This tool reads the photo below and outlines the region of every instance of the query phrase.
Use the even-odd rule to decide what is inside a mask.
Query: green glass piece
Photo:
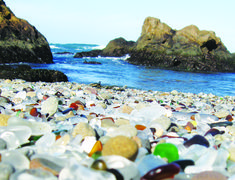
[[[35,142],[43,136],[41,135],[37,136],[31,136],[29,139],[30,141]]]
[[[168,161],[170,163],[174,161],[179,159],[178,149],[177,148],[174,144],[168,143],[159,143],[161,144],[157,144],[154,150],[153,154],[156,156],[160,156],[162,158],[166,158]]]
[[[17,111],[16,116],[17,118],[21,112],[22,111]]]
[[[96,151],[98,152],[93,153],[91,157],[96,160],[97,159],[101,156],[101,151]]]

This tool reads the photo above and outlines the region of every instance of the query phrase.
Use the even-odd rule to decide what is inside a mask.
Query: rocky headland
[[[190,25],[180,30],[175,30],[166,24],[161,22],[159,19],[151,17],[147,17],[143,23],[141,35],[136,42],[126,40],[122,38],[118,38],[111,41],[108,44],[103,50],[93,50],[95,51],[77,53],[74,57],[95,56],[111,56],[120,57],[129,53],[130,57],[127,61],[133,64],[158,67],[161,68],[167,68],[175,70],[192,71],[215,72],[235,72],[235,60],[234,55],[229,52],[219,37],[216,36],[215,32],[211,31],[201,30],[195,25]]]
[[[33,82],[39,81],[50,82],[64,81],[68,81],[67,77],[64,73],[57,71],[53,70],[41,69],[33,69],[28,65],[22,65],[22,63],[53,63],[53,59],[51,51],[48,43],[46,39],[35,27],[31,25],[25,20],[17,18],[9,8],[8,8],[3,0],[0,0],[0,65],[0,79],[22,79]]]
[[[15,63],[19,62],[42,63],[53,63],[53,59],[51,51],[48,43],[46,39],[35,27],[31,25],[25,20],[17,18],[12,11],[8,8],[3,0],[0,0],[0,63]]]

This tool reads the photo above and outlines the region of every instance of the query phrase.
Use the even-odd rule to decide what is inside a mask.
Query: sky
[[[54,0],[4,0],[6,4],[13,12],[18,17],[26,20],[31,24],[35,26],[47,39],[49,43],[71,43],[88,44],[107,45],[109,41],[119,37],[123,37],[127,40],[131,40],[136,41],[140,35],[144,19],[149,16],[159,18],[163,22],[167,24],[174,29],[179,30],[189,25],[194,24],[201,30],[210,30],[215,32],[230,52],[235,52],[235,9],[235,0],[148,0],[120,0],[116,1],[110,0]]]

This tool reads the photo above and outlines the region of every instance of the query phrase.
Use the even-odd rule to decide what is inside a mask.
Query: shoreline
[[[162,174],[167,178],[173,176],[177,179],[190,179],[206,171],[213,170],[214,174],[219,173],[222,177],[234,178],[235,168],[235,128],[234,124],[235,114],[235,96],[224,97],[201,93],[197,94],[174,91],[167,92],[133,89],[127,87],[109,86],[103,86],[98,83],[91,85],[81,84],[73,82],[57,82],[53,83],[41,82],[28,82],[19,79],[15,80],[0,79],[1,94],[0,99],[0,140],[6,143],[5,147],[1,146],[0,152],[1,156],[1,163],[7,164],[17,171],[9,172],[9,176],[19,177],[24,175],[37,177],[37,173],[41,174],[43,179],[47,178],[64,180],[68,176],[75,177],[82,174],[83,178],[94,177],[115,179],[118,175],[126,179],[139,179],[147,176],[148,172],[155,168],[170,168],[169,173]],[[176,147],[176,158],[156,154],[156,146],[164,144]],[[110,152],[110,149],[116,149],[116,145],[121,141],[125,143],[117,147],[117,152]],[[110,145],[109,141],[116,141],[112,138],[123,138],[116,143]],[[133,150],[136,145],[137,149],[130,157],[125,155]],[[97,171],[95,163],[102,163],[102,168]],[[9,133],[10,139],[3,135]],[[134,147],[128,147],[134,142]],[[45,165],[45,159],[50,163]],[[199,141],[192,139],[196,137]],[[220,158],[220,162],[215,161]]]

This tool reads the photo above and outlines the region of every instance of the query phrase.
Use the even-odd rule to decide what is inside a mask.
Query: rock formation
[[[10,9],[6,6],[4,1],[0,0],[0,63],[15,63],[20,62],[43,63],[53,63],[52,59],[52,54],[48,43],[46,39],[35,27],[31,25],[26,21],[22,19],[17,18]]]
[[[156,18],[149,17],[146,18],[143,26],[141,35],[137,41],[137,44],[135,50],[130,57],[129,62],[136,64],[140,64],[174,69],[178,70],[199,71],[235,71],[235,63],[232,59],[232,55],[226,48],[222,42],[221,39],[216,36],[214,32],[210,31],[200,30],[196,26],[192,25],[186,27],[180,30],[174,30],[170,27]]]
[[[133,41],[127,41],[123,38],[116,38],[118,39],[111,40],[105,48],[106,49],[100,50],[94,50],[86,52],[82,52],[76,53],[74,57],[76,58],[89,57],[95,57],[99,56],[108,57],[121,57],[131,52],[133,48],[134,48],[136,43]]]
[[[105,56],[123,56],[128,53],[131,57],[127,61],[134,64],[139,64],[149,66],[153,66],[161,68],[167,68],[176,70],[191,71],[212,71],[210,72],[226,71],[235,72],[235,58],[226,48],[219,37],[216,36],[214,32],[210,31],[200,30],[195,25],[191,25],[179,30],[174,30],[166,24],[161,22],[159,19],[151,17],[147,17],[144,22],[141,35],[135,44],[133,41],[129,42],[122,38],[120,38],[113,40],[102,50],[96,51],[96,55]],[[86,54],[78,53],[88,56],[94,51],[86,52]]]
[[[63,73],[59,71],[54,70],[42,69],[30,69],[32,68],[28,65],[1,65],[0,68],[0,79],[12,79],[10,80],[17,79],[21,79],[32,82],[36,82],[40,81],[45,82],[67,82],[68,80],[67,76]]]

